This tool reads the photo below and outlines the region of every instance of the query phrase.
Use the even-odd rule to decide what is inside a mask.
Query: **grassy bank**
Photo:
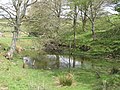
[[[7,48],[9,48],[11,40],[11,34],[5,32],[6,36],[0,38],[0,46],[1,44],[0,51],[0,90],[95,90],[102,90],[106,88],[109,90],[119,90],[120,88],[120,66],[119,58],[117,59],[99,59],[101,58],[93,59],[93,58],[88,61],[92,64],[90,68],[86,68],[83,60],[83,67],[79,68],[63,69],[52,69],[47,70],[41,69],[32,69],[28,67],[24,68],[22,68],[23,63],[21,58],[25,55],[27,54],[31,56],[35,54],[35,51],[30,51],[33,47],[35,43],[34,42],[35,38],[24,35],[19,39],[17,45],[19,45],[26,50],[20,53],[15,53],[13,60],[8,61],[10,60],[5,59],[3,55],[7,52]],[[74,51],[75,50],[71,51],[80,56],[81,55],[86,56],[84,55],[95,56],[101,56],[101,57],[105,55],[113,52],[118,49],[120,45],[119,39],[119,35],[117,32],[113,38],[113,29],[108,29],[110,30],[100,31],[96,31],[97,39],[96,41],[93,41],[91,37],[91,32],[89,31],[87,32],[77,33],[76,38],[76,44],[78,47],[82,45],[85,45],[90,46],[90,50],[86,51],[83,51],[78,48]],[[67,36],[66,34],[63,40],[64,41],[64,43],[69,45],[69,42],[65,42],[64,39],[73,39],[72,32],[69,32]],[[108,33],[112,36],[108,37],[107,38]]]
[[[119,66],[119,62],[108,62],[104,60],[100,59],[99,60],[91,59],[90,61],[93,65],[93,67],[89,68],[84,67],[84,66],[81,68],[71,68],[70,70],[68,69],[52,69],[54,70],[33,69],[26,67],[27,68],[22,68],[22,65],[23,63],[21,58],[24,53],[30,54],[33,52],[29,52],[29,50],[32,46],[32,42],[30,37],[24,37],[19,40],[19,45],[22,45],[22,47],[26,48],[27,51],[24,52],[18,55],[19,54],[15,54],[15,57],[10,61],[4,58],[3,55],[6,51],[5,52],[2,48],[1,50],[0,59],[0,76],[1,74],[0,81],[0,89],[13,90],[95,90],[101,90],[101,88],[104,88],[103,81],[107,82],[109,86],[107,87],[112,88],[114,89],[112,90],[119,90],[120,77],[118,73],[114,74],[110,74],[111,71],[113,67],[118,68],[120,68]],[[73,84],[70,86],[62,86],[64,85],[60,84],[61,80],[66,80],[68,73],[69,73],[73,76],[72,81]],[[1,43],[3,43],[7,49],[7,46],[8,48],[11,39],[6,39],[6,42],[3,40],[8,37],[4,37],[6,38],[1,38]],[[98,72],[100,76],[100,79],[97,74]],[[28,42],[25,41],[29,41],[29,43]],[[29,44],[29,47],[27,45]],[[116,61],[118,61],[117,59]],[[61,78],[62,76],[62,79]],[[70,81],[71,83],[71,80]]]
[[[84,68],[86,67],[80,68],[74,68],[69,71],[68,69],[55,69],[53,70],[31,69],[27,67],[26,68],[22,68],[22,60],[17,58],[15,58],[11,61],[6,60],[4,57],[0,56],[1,60],[0,61],[0,76],[1,74],[0,81],[0,89],[3,90],[3,89],[8,90],[95,90],[101,90],[105,86],[102,84],[105,80],[107,82],[109,90],[118,90],[120,89],[119,84],[120,86],[120,78],[119,74],[110,74],[110,72],[112,68],[112,66],[119,67],[119,63],[105,62],[103,59],[103,61],[93,60],[93,67],[91,68]],[[70,72],[73,76],[72,80],[74,80],[72,86],[63,86],[59,84],[59,77],[66,76]],[[98,72],[100,76],[100,79],[97,75]],[[101,89],[97,89],[100,88],[102,88]]]
[[[110,55],[111,55],[111,58],[120,57],[120,37],[119,39],[120,31],[120,26],[118,25],[119,21],[114,22],[114,20],[112,18],[115,18],[115,16],[112,16],[111,18],[113,21],[114,24],[116,24],[115,26],[110,24],[109,22],[106,22],[105,18],[97,19],[96,22],[95,32],[96,36],[96,40],[93,40],[92,35],[91,29],[90,26],[85,28],[87,28],[87,30],[85,32],[81,30],[81,27],[77,27],[76,32],[76,37],[75,35],[76,41],[75,39],[76,43],[76,47],[78,47],[74,50],[71,49],[71,52],[74,52],[74,54],[81,55],[86,55],[91,56],[106,57]],[[73,42],[74,38],[74,31],[72,30],[67,30],[69,31],[61,35],[61,38],[62,44],[66,44],[64,45],[69,46],[71,44],[72,48],[74,45],[74,40]],[[80,49],[81,45],[82,47],[83,45],[91,47],[90,48],[90,49],[85,51]],[[67,51],[70,51],[68,50],[65,52],[68,53]],[[118,18],[117,16],[116,18]]]

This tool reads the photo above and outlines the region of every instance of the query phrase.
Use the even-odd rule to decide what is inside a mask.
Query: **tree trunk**
[[[20,27],[20,6],[18,4],[18,8],[16,12],[15,22],[14,29],[13,33],[12,40],[11,44],[10,49],[6,54],[5,57],[8,59],[12,59],[13,57],[13,55],[16,49],[16,43],[19,35]]]
[[[86,21],[83,21],[82,24],[82,29],[85,33],[86,30],[85,29]]]
[[[10,49],[6,54],[5,57],[10,60],[11,59],[13,58],[13,55],[16,49],[16,45],[17,37],[18,36],[17,32],[14,31],[13,34],[12,40],[11,44]]]
[[[93,19],[91,23],[92,23],[92,28],[91,32],[92,30],[92,36],[94,41],[96,39],[95,28],[95,24],[93,23],[95,23]]]
[[[61,21],[60,19],[61,13],[62,2],[60,0],[59,2],[55,1],[55,7],[56,5],[55,10],[56,12],[57,10],[57,14],[56,14],[58,22],[57,23],[56,21],[57,25],[56,31],[59,36],[60,25]]]
[[[92,37],[94,41],[96,39],[95,28],[95,23],[96,13],[94,16],[93,6],[93,2],[91,1],[90,9],[91,13],[91,17],[90,22],[91,20],[91,25]]]
[[[76,28],[77,16],[77,5],[75,3],[74,12],[74,18],[73,23],[74,35],[74,51],[76,47]]]
[[[87,20],[86,16],[86,12],[87,13],[85,9],[84,13],[81,7],[81,12],[82,24],[82,29],[85,33],[86,20],[87,22],[86,18]]]

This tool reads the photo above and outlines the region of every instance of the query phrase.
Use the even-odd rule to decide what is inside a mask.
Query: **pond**
[[[88,58],[73,56],[63,55],[43,55],[39,56],[35,61],[35,64],[34,65],[36,69],[54,69],[69,68],[82,68],[83,67],[88,68],[92,67],[92,63],[88,60],[87,61]]]

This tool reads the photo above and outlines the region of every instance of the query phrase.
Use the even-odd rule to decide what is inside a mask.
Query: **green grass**
[[[49,70],[51,71],[47,70],[36,70],[27,68],[23,69],[22,66],[22,60],[15,58],[15,59],[11,61],[7,61],[6,59],[0,61],[1,62],[3,63],[0,63],[0,76],[1,74],[0,81],[0,88],[9,88],[9,90],[38,90],[37,88],[45,88],[45,90],[92,90],[88,87],[90,87],[89,84],[75,83],[79,85],[73,86],[67,87],[69,86],[61,87],[56,85],[55,82],[54,75],[56,72]],[[39,89],[41,90],[43,89]]]
[[[0,39],[0,43],[6,44],[9,45],[10,44],[12,39],[7,37],[1,37]]]
[[[26,35],[22,35],[18,41],[17,45],[19,45],[26,49],[27,50],[18,55],[17,53],[14,58],[10,61],[6,60],[3,56],[4,55],[0,53],[0,90],[2,89],[11,90],[93,90],[95,86],[96,87],[99,88],[99,87],[104,80],[105,80],[113,87],[115,86],[119,88],[120,82],[120,76],[119,74],[115,74],[111,75],[109,73],[113,66],[119,68],[120,68],[119,63],[120,65],[120,63],[115,61],[115,59],[114,58],[114,62],[106,62],[105,59],[100,59],[94,60],[93,58],[89,60],[93,63],[93,68],[74,68],[70,71],[74,76],[74,82],[75,84],[71,86],[61,86],[56,84],[56,79],[57,77],[65,75],[70,70],[65,69],[49,70],[36,69],[32,69],[28,68],[29,67],[23,69],[22,66],[22,59],[20,59],[24,54],[32,55],[36,54],[33,51],[29,50],[35,43],[34,42],[36,38],[33,39],[33,37],[27,37]],[[119,35],[117,32],[115,36],[113,37],[107,37],[108,32],[110,35],[115,31],[109,30],[100,31],[97,31],[96,33],[99,38],[98,40],[92,42],[91,33],[90,31],[84,32],[83,31],[80,35],[78,32],[76,37],[77,39],[77,46],[84,45],[82,44],[89,45],[90,45],[92,49],[91,50],[87,52],[83,52],[78,49],[77,49],[75,53],[78,55],[84,55],[82,56],[89,55],[101,55],[103,52],[103,54],[107,51],[105,50],[113,51],[114,48],[119,47],[119,41],[118,37]],[[6,37],[0,37],[0,42],[2,46],[3,47],[8,48],[11,42],[11,35],[9,32],[5,32]],[[73,39],[72,33],[70,31],[65,37],[64,39]],[[101,78],[98,79],[96,76],[96,71],[100,74]],[[8,27],[6,27],[6,30],[12,30]],[[0,51],[0,52],[4,52],[1,48]],[[116,47],[113,47],[115,43]],[[120,90],[115,88],[114,90]],[[108,59],[108,60],[113,61],[113,60]],[[114,42],[110,42],[113,41],[114,39]],[[5,20],[1,21],[2,22]],[[110,38],[109,40],[107,39]]]
[[[94,56],[100,56],[104,57],[112,53],[114,53],[118,56],[120,57],[120,50],[119,52],[120,46],[120,19],[118,15],[112,15],[110,16],[109,17],[109,18],[111,22],[112,23],[108,22],[108,17],[101,17],[96,19],[95,22],[95,31],[96,35],[97,39],[96,37],[97,40],[93,41],[93,40],[91,32],[91,25],[88,20],[86,26],[86,30],[84,33],[81,29],[82,24],[80,23],[78,24],[81,24],[76,27],[76,46],[79,47],[82,45],[87,45],[91,47],[91,49],[89,51],[85,52],[79,49],[78,48],[75,52],[74,50],[74,54],[78,54],[78,55],[80,54]],[[73,43],[74,35],[73,37],[74,31],[71,29],[65,32],[61,36],[62,39],[61,40],[63,44],[65,44],[69,45],[69,42],[73,45]],[[117,26],[112,25],[111,23],[115,24]],[[70,39],[72,41],[69,41]],[[68,53],[67,51],[66,53]]]
[[[50,78],[46,78],[49,76],[46,76],[50,73],[46,72],[46,74],[43,74],[45,73],[39,70],[38,72],[38,70],[24,69],[22,68],[22,64],[16,65],[16,63],[11,63],[10,61],[8,66],[6,63],[7,66],[5,67],[4,65],[4,69],[3,67],[1,72],[0,70],[1,78],[0,76],[1,88],[2,86],[6,86],[10,89],[8,90],[27,90],[31,87],[36,87],[36,88],[40,85],[38,84],[43,85],[44,81],[47,85],[47,83]]]
[[[111,53],[117,51],[117,52],[119,56],[120,51],[119,53],[120,44],[120,40],[119,36],[120,34],[120,30],[116,29],[116,27],[113,28],[109,30],[103,30],[99,31],[101,30],[96,30],[96,36],[97,36],[96,40],[93,41],[92,36],[90,31],[85,32],[81,31],[81,33],[76,33],[76,46],[79,47],[82,45],[86,45],[91,47],[91,49],[89,51],[85,52],[79,49],[76,49],[74,53],[77,54],[81,54],[95,56],[99,56],[103,55],[101,56],[106,56],[106,55]],[[70,39],[73,40],[73,36],[72,33],[69,33],[69,35],[64,36],[63,42],[68,45],[69,45],[69,41]],[[73,46],[73,41],[70,41],[72,44]]]
[[[60,85],[56,85],[56,81],[55,77],[56,77],[60,74],[57,72],[62,72],[58,70],[57,71],[47,70],[40,70],[27,68],[23,69],[22,66],[22,59],[19,59],[24,53],[24,52],[19,55],[15,55],[14,59],[10,61],[9,61],[3,57],[3,54],[0,54],[0,76],[1,74],[0,81],[0,89],[13,90],[38,90],[39,87],[39,90],[44,90],[42,89],[49,90],[90,90],[91,86],[89,84],[79,83],[76,82],[77,85],[73,86],[67,86],[61,87]],[[32,37],[28,37],[26,36],[19,39],[17,44],[27,49],[31,48],[33,44]],[[11,42],[11,38],[9,37],[9,33],[5,33],[6,35],[6,37],[1,37],[0,40],[2,47],[9,47],[9,46]],[[31,53],[33,52],[29,51],[28,49],[25,53]],[[1,52],[6,52],[2,50],[1,48]],[[66,70],[63,74],[67,72]]]
[[[105,60],[93,60],[94,66],[97,68],[91,69],[92,68],[88,69],[83,68],[79,69],[71,69],[71,72],[74,76],[75,85],[69,86],[61,86],[56,84],[56,79],[54,78],[61,76],[59,75],[64,75],[69,72],[68,71],[67,69],[49,70],[45,70],[39,69],[40,70],[35,69],[25,68],[23,70],[22,65],[22,59],[19,59],[18,55],[15,55],[14,59],[10,61],[6,60],[1,54],[0,57],[0,76],[1,74],[0,81],[0,89],[5,88],[11,90],[38,90],[39,87],[41,90],[44,88],[46,90],[93,90],[93,85],[95,85],[98,80],[95,75],[95,71],[99,71],[101,75],[102,78],[100,79],[101,81],[104,80],[111,78],[113,76],[108,75],[108,72],[106,72],[113,64],[113,63],[109,63],[104,61]],[[25,47],[29,41],[29,45],[32,46],[32,42],[27,40],[31,40],[29,39],[20,39],[19,42],[20,43]],[[2,43],[8,43],[9,43],[10,39],[8,37],[7,39],[6,37],[6,42],[4,40],[5,38],[1,38]],[[119,62],[118,64],[114,63],[114,64],[118,66],[119,66]],[[28,53],[33,53],[31,52],[25,52]],[[102,64],[102,66],[104,67],[100,68]],[[21,53],[20,56],[22,55]]]

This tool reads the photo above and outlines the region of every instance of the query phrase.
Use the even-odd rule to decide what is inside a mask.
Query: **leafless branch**
[[[36,3],[38,1],[36,0],[33,2],[29,4],[28,5],[29,2],[29,0],[27,0],[25,4],[24,2],[23,8],[21,12],[21,17],[19,18],[23,19],[25,15],[27,8],[29,6]]]
[[[10,18],[2,14],[0,15],[2,16],[9,21],[11,21]]]
[[[10,12],[4,8],[5,7],[0,6],[0,9],[4,11],[9,15],[10,19],[14,20],[13,19],[13,18],[11,14],[11,12]]]
[[[17,9],[16,1],[14,0],[12,0],[12,3],[15,9],[16,11]]]
[[[26,4],[27,6],[27,7],[31,5],[36,3],[38,0],[36,0],[32,2],[29,4],[28,5],[29,0],[27,0]]]
[[[18,0],[17,7],[20,7],[22,3],[23,0]]]

